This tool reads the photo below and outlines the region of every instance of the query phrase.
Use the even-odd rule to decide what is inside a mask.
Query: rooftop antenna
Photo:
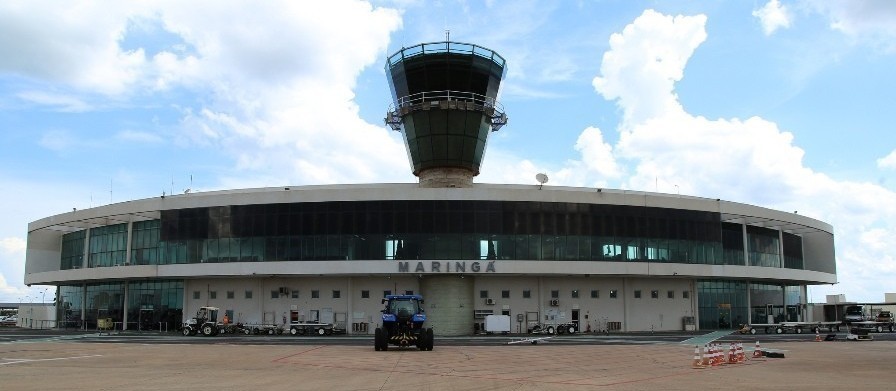
[[[536,180],[540,183],[539,188],[541,191],[543,184],[548,182],[548,177],[546,174],[542,173],[538,173],[536,176]]]
[[[446,42],[450,42],[450,30],[446,29],[445,31],[446,37]]]

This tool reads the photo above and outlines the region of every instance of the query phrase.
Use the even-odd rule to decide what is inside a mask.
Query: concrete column
[[[428,276],[423,277],[420,281],[420,289],[425,301],[425,305],[428,327],[432,327],[434,333],[441,336],[468,335],[472,333],[473,319],[473,278],[468,276],[451,275],[443,276]]]
[[[89,254],[90,240],[91,228],[87,228],[85,234],[85,239],[83,253],[83,257],[81,265],[79,265],[79,268],[87,268],[89,261]]]
[[[133,230],[133,222],[128,222],[127,225],[126,249],[126,256],[124,260],[124,265],[129,265],[131,261],[132,252]]]

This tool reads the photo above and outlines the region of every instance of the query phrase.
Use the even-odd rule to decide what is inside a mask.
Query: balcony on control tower
[[[399,50],[388,58],[386,66],[393,100],[384,120],[394,130],[402,132],[414,175],[418,176],[420,187],[470,187],[474,176],[479,174],[489,132],[496,131],[508,122],[502,106],[496,101],[501,81],[506,72],[505,59],[493,51],[473,44],[446,41],[420,44]]]

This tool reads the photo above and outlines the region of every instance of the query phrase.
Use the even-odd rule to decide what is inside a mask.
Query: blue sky
[[[58,213],[175,192],[286,185],[414,181],[399,136],[381,123],[391,99],[383,68],[385,57],[405,45],[444,40],[447,29],[454,41],[471,42],[493,49],[506,58],[509,68],[500,97],[511,122],[491,137],[478,183],[533,183],[538,171],[550,175],[549,185],[592,186],[686,194],[742,202],[808,215],[835,225],[839,285],[810,287],[810,300],[820,303],[826,294],[843,293],[852,301],[883,301],[883,293],[896,291],[896,138],[892,130],[896,59],[896,3],[887,0],[706,2],[702,1],[406,1],[250,2],[158,2],[120,3],[0,2],[0,185],[0,301],[37,300],[44,288],[23,286],[27,222]]]

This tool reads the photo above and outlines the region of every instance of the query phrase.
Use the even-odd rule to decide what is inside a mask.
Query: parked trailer
[[[853,322],[849,323],[849,326],[856,329],[874,331],[878,333],[881,333],[885,331],[893,332],[896,328],[893,322],[877,321],[862,321],[860,322]]]
[[[810,332],[819,332],[823,330],[832,331],[840,331],[841,322],[783,322],[772,324],[746,324],[738,331],[742,334],[756,334],[758,330],[762,330],[767,334],[774,333],[778,334],[787,333],[795,333],[799,334],[805,331]]]
[[[565,334],[563,333],[573,334],[577,332],[579,327],[574,323],[560,323],[556,324],[539,324],[534,326],[530,331],[531,333],[536,334]]]
[[[334,333],[334,325],[330,323],[308,322],[291,322],[289,328],[290,335],[330,335]]]
[[[274,324],[244,324],[243,327],[243,332],[246,334],[265,334],[270,335],[281,334],[283,333],[283,329],[280,325]]]

